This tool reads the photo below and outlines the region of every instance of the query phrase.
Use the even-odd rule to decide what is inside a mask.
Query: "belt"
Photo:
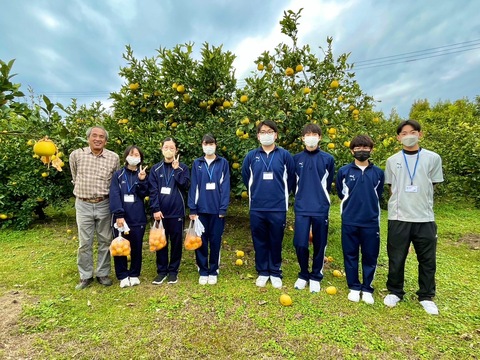
[[[82,201],[90,203],[98,203],[105,200],[109,198],[109,196],[107,195],[105,196],[98,197],[92,198],[78,198]]]

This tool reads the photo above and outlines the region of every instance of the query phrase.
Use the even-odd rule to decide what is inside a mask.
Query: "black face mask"
[[[369,159],[371,152],[369,151],[356,151],[353,153],[353,157],[358,160],[362,162],[368,159]]]

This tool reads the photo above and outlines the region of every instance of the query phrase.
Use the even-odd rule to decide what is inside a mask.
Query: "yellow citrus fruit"
[[[338,270],[333,270],[333,276],[336,277],[342,277],[342,272]]]
[[[132,90],[137,90],[139,87],[139,83],[132,83],[129,85],[129,89]]]
[[[240,168],[240,164],[236,162],[232,164],[232,168],[235,169],[236,169]]]
[[[247,191],[242,191],[241,196],[243,199],[247,199],[248,198],[248,194]]]
[[[146,201],[149,201],[149,196],[147,196],[143,199]]]
[[[343,96],[341,95],[339,96],[338,96],[337,100],[340,102],[344,101],[343,100]]]
[[[147,112],[147,108],[143,107],[140,109],[140,112],[144,113]]]
[[[172,128],[176,128],[178,125],[178,123],[177,122],[173,122],[171,125]]]
[[[67,229],[66,232],[68,234],[72,233],[72,230],[71,229]]]
[[[291,297],[287,294],[282,294],[279,299],[280,303],[284,306],[290,306],[292,305],[292,301]]]
[[[188,93],[184,93],[186,94],[183,94],[183,100],[185,103],[189,103],[191,101],[191,97]]]
[[[285,71],[285,74],[288,76],[290,76],[294,75],[294,70],[292,68],[288,67]]]
[[[184,85],[178,85],[176,88],[176,89],[178,93],[182,93],[182,95],[185,91],[185,89]]]
[[[327,119],[323,119],[323,123],[326,124],[330,123],[329,122],[329,120]]]
[[[236,131],[236,135],[239,137],[243,136],[244,135],[244,131],[240,129],[237,129]]]
[[[241,259],[237,259],[235,263],[235,265],[240,266],[244,265],[243,264],[243,260]]]
[[[227,100],[223,102],[223,107],[226,108],[230,108],[231,106],[231,102],[230,102]]]
[[[29,146],[33,146],[35,144],[34,140],[31,139],[27,141],[27,145]]]
[[[0,219],[4,220],[8,218],[8,216],[7,215],[2,213],[1,215],[0,213]]]
[[[336,128],[330,128],[329,130],[328,128],[328,133],[331,135],[333,135],[337,133],[337,132]]]
[[[310,93],[311,91],[311,89],[307,87],[306,86],[303,90],[303,92],[305,95]]]
[[[177,89],[178,85],[177,83],[173,83],[172,85],[172,89]]]
[[[250,122],[249,118],[247,117],[245,117],[241,122],[242,125],[248,125]]]
[[[333,80],[330,85],[330,88],[334,89],[339,87],[339,82],[337,80]]]
[[[207,102],[203,101],[202,100],[199,104],[199,107],[203,109],[205,109],[207,106]]]
[[[327,259],[327,261],[331,263],[332,261],[333,263],[334,259],[332,256],[328,256]]]
[[[170,110],[174,108],[175,106],[174,102],[172,101],[169,102],[165,104],[165,108]]]
[[[246,95],[242,95],[240,98],[240,102],[243,103],[247,102],[248,100],[248,96]]]
[[[301,72],[303,69],[303,65],[300,64],[296,66],[295,71],[297,72]]]
[[[118,124],[127,124],[129,120],[127,119],[120,119],[119,121],[118,119]]]
[[[311,108],[307,108],[305,112],[307,115],[311,115],[313,113],[313,109]]]
[[[57,149],[54,143],[46,136],[44,138],[40,140],[34,145],[33,150],[36,155],[41,156],[50,156],[54,155],[57,151]]]
[[[257,66],[257,70],[262,71],[264,70],[264,65],[261,63],[260,62]]]
[[[358,115],[359,114],[359,110],[358,109],[354,109],[352,112],[353,115]]]
[[[239,257],[243,257],[244,255],[244,251],[240,250],[237,250],[236,252],[236,256]]]
[[[245,133],[241,138],[246,140],[247,139],[249,138],[249,134],[247,133]]]
[[[345,141],[344,144],[345,147],[349,148],[350,146],[350,141]]]
[[[335,148],[335,144],[333,143],[328,143],[327,147],[329,148],[327,149],[334,149]]]
[[[371,120],[375,123],[377,123],[381,120],[377,117],[375,117]]]
[[[337,292],[337,290],[335,286],[330,286],[326,288],[326,293],[330,295],[335,295]]]
[[[46,176],[47,178],[49,174],[46,172],[44,172],[40,175],[45,178]]]

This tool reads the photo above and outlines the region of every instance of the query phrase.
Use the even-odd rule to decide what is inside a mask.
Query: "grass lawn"
[[[1,230],[0,243],[3,259],[0,265],[0,358],[15,359],[249,359],[478,359],[480,355],[480,210],[463,203],[442,203],[435,206],[439,233],[436,301],[440,311],[440,316],[427,315],[416,299],[417,281],[417,265],[414,252],[408,257],[406,269],[405,298],[396,308],[387,308],[383,304],[388,263],[386,252],[386,211],[382,215],[382,245],[375,282],[375,305],[347,301],[346,279],[333,277],[332,270],[343,268],[340,240],[340,222],[338,200],[332,204],[328,253],[335,260],[325,266],[321,292],[317,294],[293,289],[298,267],[292,243],[293,214],[289,213],[283,253],[284,286],[282,290],[272,288],[270,282],[265,289],[254,286],[256,275],[246,202],[234,201],[229,211],[223,244],[219,281],[216,286],[199,286],[193,251],[184,251],[178,284],[154,286],[151,282],[155,276],[155,258],[145,241],[141,286],[121,289],[116,279],[112,287],[106,288],[97,283],[81,292],[74,289],[78,281],[76,262],[77,241],[74,208],[70,206],[60,211],[50,210],[47,223],[38,223],[28,231]],[[288,293],[293,299],[293,306],[285,307],[278,302],[282,293]],[[237,248],[245,252],[244,266],[235,266]],[[338,288],[337,295],[328,295],[323,289],[332,284]]]

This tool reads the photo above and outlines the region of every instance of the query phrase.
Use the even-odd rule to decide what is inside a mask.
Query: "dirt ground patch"
[[[5,359],[20,359],[27,360],[37,358],[35,351],[31,345],[33,343],[35,335],[24,335],[19,332],[19,321],[23,304],[32,301],[23,293],[19,291],[11,291],[0,297],[0,358]]]
[[[465,234],[459,239],[459,243],[461,243],[465,244],[469,247],[474,250],[480,250],[480,234]]]

